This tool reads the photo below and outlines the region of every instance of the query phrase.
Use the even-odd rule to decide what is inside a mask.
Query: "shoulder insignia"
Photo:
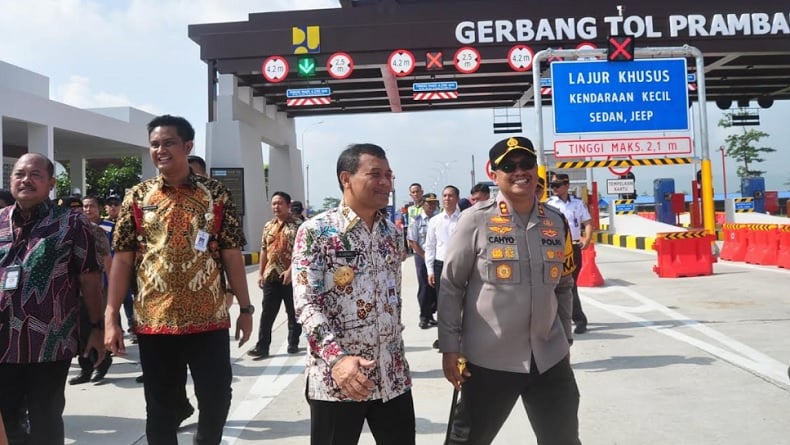
[[[513,227],[509,226],[488,226],[489,230],[500,235],[510,233],[513,229]]]
[[[511,222],[511,218],[509,217],[502,216],[496,215],[498,216],[492,216],[489,220],[491,223],[496,224],[507,224]]]

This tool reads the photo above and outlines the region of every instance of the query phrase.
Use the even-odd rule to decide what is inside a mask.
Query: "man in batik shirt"
[[[400,282],[403,236],[379,210],[387,205],[392,186],[392,172],[382,148],[371,144],[355,144],[342,152],[337,163],[338,179],[344,196],[340,206],[314,217],[301,225],[297,235],[292,265],[296,311],[308,339],[309,352],[306,373],[307,397],[311,412],[311,444],[357,444],[365,419],[378,444],[409,445],[415,443],[415,422],[409,367],[405,357],[402,335]]]
[[[221,262],[239,302],[241,314],[237,320],[236,339],[242,330],[241,346],[249,338],[252,326],[252,312],[246,285],[246,274],[240,248],[245,242],[235,207],[226,187],[216,180],[196,175],[189,168],[187,157],[193,148],[194,130],[187,120],[165,114],[148,123],[149,153],[159,175],[132,188],[125,196],[113,239],[114,255],[110,279],[106,323],[105,345],[115,354],[124,355],[123,334],[117,319],[119,307],[127,293],[133,275],[137,278],[138,292],[134,297],[134,330],[138,338],[146,404],[146,436],[149,444],[176,444],[178,426],[182,420],[184,375],[188,366],[192,374],[200,412],[194,444],[220,444],[230,404],[232,373],[230,362],[229,337],[230,318],[220,282]]]
[[[48,197],[55,185],[54,164],[39,153],[28,153],[19,158],[11,173],[11,190],[16,202],[0,211],[0,409],[11,444],[64,444],[64,429],[62,415],[65,405],[64,388],[71,361],[78,349],[79,296],[81,292],[89,317],[85,356],[95,351],[97,357],[104,357],[101,318],[102,305],[100,268],[90,224],[83,214],[55,205]],[[23,402],[27,406],[30,422],[30,436],[19,428]]]
[[[300,222],[296,221],[290,213],[291,196],[281,190],[272,194],[271,207],[274,217],[264,225],[261,242],[258,286],[263,290],[263,296],[258,343],[246,354],[257,359],[269,358],[272,328],[282,302],[285,307],[288,320],[288,342],[287,353],[292,354],[298,353],[299,337],[301,333],[301,327],[297,322],[294,310],[293,291],[291,280],[291,260],[295,237]]]

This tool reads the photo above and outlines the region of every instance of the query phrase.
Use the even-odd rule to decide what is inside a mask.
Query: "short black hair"
[[[364,154],[368,154],[378,158],[386,160],[386,153],[383,148],[377,145],[368,143],[354,144],[347,147],[340,155],[337,162],[336,173],[341,192],[344,191],[340,176],[343,171],[355,174],[358,170],[360,157]]]
[[[487,184],[483,183],[476,183],[471,189],[470,194],[474,194],[478,192],[487,193],[485,194],[490,194],[490,188]]]
[[[7,206],[11,205],[15,202],[15,198],[13,196],[10,192],[10,191],[4,189],[0,189],[0,200],[4,202]]]
[[[201,157],[196,155],[189,155],[188,158],[188,163],[196,163],[201,166],[203,170],[206,170],[206,164],[205,160]]]
[[[452,185],[448,185],[443,188],[443,191],[447,189],[451,189],[455,192],[456,196],[460,196],[460,191],[456,186]]]
[[[285,200],[286,204],[290,205],[291,201],[291,197],[288,193],[281,191],[275,191],[272,195],[272,199],[277,196],[279,196]]]
[[[422,188],[422,187],[420,183],[415,182],[411,184],[410,183],[409,190],[413,187],[416,186],[420,188],[421,190]]]
[[[175,127],[178,134],[183,142],[194,141],[195,131],[191,124],[185,118],[178,116],[173,116],[166,114],[165,115],[157,116],[148,123],[147,128],[149,137],[155,128],[169,126]]]

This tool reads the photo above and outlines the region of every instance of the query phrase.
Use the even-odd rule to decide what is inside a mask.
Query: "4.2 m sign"
[[[551,63],[555,134],[649,131],[689,131],[689,124],[686,59],[643,59],[625,63],[598,61],[578,61]]]

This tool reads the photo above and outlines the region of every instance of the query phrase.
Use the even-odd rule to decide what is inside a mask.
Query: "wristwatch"
[[[250,305],[246,307],[240,307],[240,313],[243,314],[253,314],[255,310],[254,306],[252,305]]]

